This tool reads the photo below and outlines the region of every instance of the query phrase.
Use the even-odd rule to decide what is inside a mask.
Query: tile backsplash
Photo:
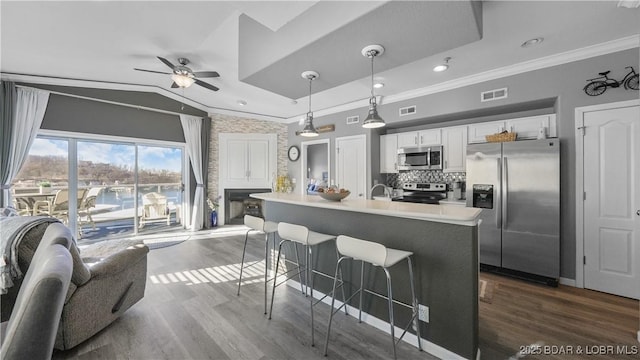
[[[387,174],[386,185],[395,188],[402,188],[403,183],[408,182],[435,183],[443,183],[450,184],[456,181],[466,181],[466,172],[450,172],[446,173],[436,170],[431,171],[425,170],[411,170],[409,171],[401,172],[397,174]]]

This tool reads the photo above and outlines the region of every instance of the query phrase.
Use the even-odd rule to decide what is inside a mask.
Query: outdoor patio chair
[[[170,225],[170,218],[171,214],[168,205],[166,196],[152,191],[151,193],[147,193],[142,196],[143,210],[139,225],[140,229],[147,223],[151,222],[164,221],[166,220],[167,225]]]
[[[96,229],[95,223],[92,217],[91,213],[91,209],[96,207],[96,199],[99,194],[103,189],[102,187],[91,187],[86,193],[82,201],[78,203],[78,226],[81,228],[84,223],[88,223],[91,224],[93,229]]]
[[[12,200],[13,202],[13,206],[16,210],[19,215],[22,216],[28,216],[32,215],[32,210],[28,202],[21,198],[15,198],[15,196]]]
[[[57,218],[66,224],[68,223],[69,203],[69,190],[65,188],[58,191],[52,201],[37,201],[34,206],[36,215],[45,215]],[[80,204],[85,196],[86,189],[77,189],[77,203]]]
[[[68,222],[69,198],[69,193],[68,189],[59,189],[56,193],[52,201],[45,201],[41,200],[35,202],[34,207],[34,215],[46,215],[50,216],[55,217],[66,223]]]

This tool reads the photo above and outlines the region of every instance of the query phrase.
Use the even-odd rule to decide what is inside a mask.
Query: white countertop
[[[478,224],[478,219],[481,209],[464,207],[457,205],[435,205],[399,202],[383,201],[360,199],[346,199],[339,202],[328,201],[318,196],[313,196],[297,194],[277,193],[256,193],[249,196],[263,200],[298,205],[322,208],[357,212],[422,220],[468,226],[474,226]]]
[[[440,204],[455,205],[462,206],[466,206],[466,200],[462,200],[450,199],[446,198],[448,199],[439,200]]]

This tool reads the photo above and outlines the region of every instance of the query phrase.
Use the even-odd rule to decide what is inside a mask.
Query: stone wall
[[[218,197],[219,171],[219,142],[218,135],[221,133],[240,133],[263,134],[277,134],[278,144],[277,175],[287,175],[287,167],[288,163],[287,152],[287,124],[269,121],[218,114],[208,114],[212,120],[211,129],[211,134],[209,147],[208,182],[208,197],[212,199]]]

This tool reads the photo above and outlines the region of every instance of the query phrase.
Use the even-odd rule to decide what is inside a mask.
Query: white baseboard
[[[425,339],[421,337],[422,350],[441,359],[454,360],[465,360],[465,358]],[[362,321],[390,335],[390,328],[389,323],[371,315],[363,311],[362,316]],[[407,332],[401,341],[403,341],[417,348],[418,346],[417,336],[409,332]],[[359,310],[360,309],[347,305],[347,311],[351,317],[354,313],[356,318]],[[287,285],[300,290],[300,283],[294,280],[288,280]],[[319,300],[326,295],[314,289],[314,298]],[[321,301],[331,307],[331,298],[327,296]],[[403,329],[395,325],[395,332],[396,336],[402,334]],[[343,303],[337,299],[335,302],[336,307],[340,307]],[[480,360],[480,350],[478,349],[476,360]]]
[[[572,279],[560,277],[559,282],[560,284],[568,286],[576,287],[576,280],[574,279]]]

